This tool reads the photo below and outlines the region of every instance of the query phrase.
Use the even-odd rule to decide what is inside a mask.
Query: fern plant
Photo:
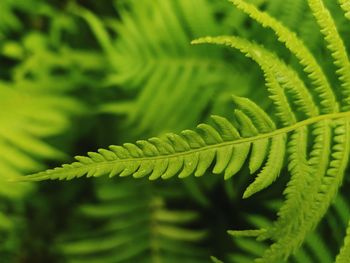
[[[157,134],[161,132],[176,129],[180,131],[184,128],[193,126],[211,103],[214,95],[222,93],[235,84],[239,77],[239,73],[233,74],[232,65],[223,60],[224,51],[208,47],[193,49],[190,45],[191,40],[198,37],[202,34],[211,34],[228,31],[216,18],[213,9],[214,2],[210,0],[202,0],[188,1],[184,0],[166,1],[156,1],[142,0],[140,1],[124,1],[115,3],[115,8],[120,18],[116,19],[108,17],[103,20],[90,11],[79,6],[72,6],[72,11],[86,21],[94,34],[104,53],[108,58],[110,66],[104,83],[107,87],[125,95],[111,101],[104,101],[100,108],[100,112],[124,116],[126,129],[131,127],[135,137],[141,134]],[[243,83],[241,87],[236,86],[236,93],[245,94],[248,86]],[[160,32],[157,37],[153,36],[155,30]],[[160,113],[158,109],[160,104],[164,110]],[[164,95],[169,98],[165,104]],[[108,30],[114,33],[109,35]],[[143,109],[148,106],[147,112]]]
[[[137,2],[133,1],[115,2],[114,6],[120,18],[100,17],[87,9],[72,4],[71,11],[86,21],[101,47],[103,52],[109,61],[105,83],[116,96],[107,97],[100,107],[100,112],[122,116],[126,124],[121,131],[133,132],[133,137],[156,135],[164,131],[180,131],[184,128],[194,127],[198,120],[207,119],[207,112],[213,107],[215,112],[222,107],[222,101],[227,102],[227,97],[232,93],[245,96],[249,95],[256,99],[264,94],[262,88],[257,92],[251,92],[251,86],[261,86],[261,79],[257,67],[251,67],[251,63],[236,54],[230,55],[218,49],[211,49],[207,47],[191,48],[189,44],[190,40],[204,34],[228,34],[232,31],[250,39],[255,38],[272,45],[274,49],[280,49],[268,34],[262,34],[261,29],[257,26],[247,28],[248,19],[238,10],[230,9],[225,1],[199,0],[186,1],[172,0],[164,2],[142,0]],[[268,13],[276,16],[289,27],[295,29],[302,36],[307,36],[307,45],[321,57],[323,52],[321,43],[322,39],[317,33],[317,27],[307,11],[307,4],[304,0],[294,1],[258,1],[253,2],[265,8]],[[338,14],[336,18],[342,32],[349,32]],[[157,105],[163,105],[162,114],[158,114]],[[153,37],[155,28],[159,28],[160,35]],[[166,32],[172,32],[180,37],[172,37]],[[165,106],[163,96],[169,96]],[[195,6],[201,6],[201,11],[197,12]],[[283,57],[288,57],[288,52],[283,52]],[[288,63],[292,62],[293,58],[287,58]],[[281,14],[280,9],[287,10]],[[334,1],[327,1],[328,5]],[[267,105],[260,105],[265,109]],[[160,26],[158,21],[163,21]]]
[[[212,116],[212,124],[199,124],[195,130],[185,130],[179,134],[168,133],[165,137],[154,137],[147,140],[138,140],[136,144],[126,143],[121,146],[111,146],[107,149],[100,149],[96,152],[89,152],[87,157],[80,156],[76,157],[76,162],[18,179],[28,181],[37,181],[51,179],[69,180],[83,176],[98,177],[103,175],[138,178],[147,176],[151,181],[160,178],[166,179],[176,176],[180,178],[191,176],[200,177],[211,167],[214,174],[224,174],[224,178],[228,179],[239,173],[246,162],[251,174],[256,174],[255,179],[246,189],[243,197],[247,198],[271,185],[278,177],[282,169],[287,168],[291,177],[284,191],[285,200],[278,212],[278,219],[270,225],[258,229],[230,232],[237,236],[251,236],[261,240],[271,240],[272,244],[264,252],[257,262],[277,262],[288,259],[302,244],[309,233],[313,231],[328,210],[342,183],[348,163],[349,152],[350,118],[349,108],[350,82],[350,64],[346,48],[329,11],[322,0],[308,0],[309,8],[319,26],[336,69],[339,85],[331,85],[322,67],[300,38],[296,34],[266,12],[260,10],[254,5],[242,0],[230,0],[234,5],[264,27],[273,30],[277,37],[298,61],[307,77],[306,82],[295,69],[287,64],[274,53],[260,45],[239,37],[227,36],[201,38],[192,42],[194,44],[211,43],[224,45],[237,49],[256,62],[263,71],[266,82],[267,91],[274,107],[274,115],[269,115],[259,106],[247,98],[232,97],[236,108],[231,120],[216,115]],[[349,261],[349,233],[347,235],[336,259],[336,263]],[[349,1],[338,1],[348,17]]]
[[[146,183],[141,180],[136,183],[128,178],[124,178],[120,181],[116,180],[106,182],[106,180],[99,180],[96,195],[98,200],[94,203],[84,204],[79,209],[78,221],[89,221],[93,223],[83,231],[76,231],[72,230],[59,238],[57,242],[57,247],[70,262],[175,262],[179,260],[186,262],[209,262],[208,255],[200,245],[207,236],[206,231],[201,229],[190,229],[189,225],[194,225],[199,218],[199,214],[189,210],[171,210],[165,207],[164,195],[156,188],[152,188]],[[181,189],[174,190],[167,189],[167,197],[172,199],[176,196],[182,196]]]
[[[339,193],[321,223],[314,232],[307,237],[302,247],[292,256],[288,262],[304,263],[309,262],[322,262],[324,263],[333,262],[333,246],[329,245],[334,243],[334,247],[341,245],[343,240],[336,237],[341,236],[346,229],[348,223],[349,213],[349,206],[345,193]],[[230,253],[228,262],[236,263],[253,262],[254,258],[259,257],[268,247],[268,243],[255,240],[245,236],[236,237],[237,231],[229,231],[233,236],[234,243],[238,248],[236,253]],[[255,213],[257,214],[246,214],[247,221],[252,227],[259,228],[267,228],[271,227],[271,221],[264,215]],[[274,213],[284,204],[279,200],[273,200],[264,203],[264,207]],[[323,235],[327,231],[319,231],[323,228],[324,229],[328,227],[334,230],[339,230],[340,234]]]
[[[58,32],[65,31],[64,26],[53,22],[58,20],[56,10],[43,1],[15,1],[7,0],[0,3],[1,14],[0,23],[0,61],[1,65],[0,80],[0,123],[0,153],[0,254],[1,262],[24,262],[23,256],[28,252],[25,243],[26,236],[30,230],[28,216],[28,200],[33,203],[33,196],[39,192],[35,185],[26,183],[16,184],[9,184],[8,180],[46,167],[42,162],[63,162],[67,157],[65,150],[68,139],[66,139],[68,131],[72,133],[71,127],[73,118],[85,111],[82,103],[77,101],[70,93],[77,88],[78,83],[82,81],[81,72],[76,54],[66,47],[60,46],[60,50],[54,49],[56,39],[52,39],[40,30],[42,20],[48,19],[55,24],[49,31],[57,37]],[[57,73],[58,69],[62,72]]]
[[[24,222],[21,218],[24,212],[24,201],[27,197],[29,193],[33,191],[33,185],[24,183],[14,185],[9,183],[8,180],[35,170],[43,168],[42,159],[60,160],[64,160],[66,154],[49,144],[46,140],[67,130],[69,125],[69,116],[76,114],[81,105],[66,96],[48,95],[41,94],[29,89],[24,93],[20,93],[17,83],[7,82],[0,82],[0,101],[2,109],[0,116],[1,125],[0,132],[0,150],[1,154],[0,161],[1,166],[0,177],[0,242],[6,246],[0,248],[1,257],[7,258],[11,246],[19,246],[19,232],[24,230]],[[24,90],[29,85],[20,87]]]

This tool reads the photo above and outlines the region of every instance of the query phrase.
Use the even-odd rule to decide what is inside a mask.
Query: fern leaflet
[[[345,13],[345,17],[349,19],[350,19],[350,1],[348,0],[338,0],[340,4],[342,9],[343,9]]]

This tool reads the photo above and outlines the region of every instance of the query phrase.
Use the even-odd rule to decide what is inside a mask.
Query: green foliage
[[[339,0],[339,2],[341,6],[341,7],[344,11],[345,12],[345,16],[349,19],[350,19],[350,4],[348,0]]]
[[[312,262],[333,262],[332,252],[328,244],[331,242],[341,244],[338,239],[334,239],[335,235],[322,235],[320,230],[329,227],[333,224],[336,224],[338,228],[345,229],[348,221],[349,211],[349,206],[341,193],[336,198],[326,215],[325,218],[318,227],[316,232],[311,233],[306,239],[302,247],[291,257],[290,261],[303,263]],[[229,262],[252,262],[254,258],[262,254],[268,247],[268,243],[255,240],[253,240],[249,237],[256,235],[253,231],[228,231],[233,236],[233,240],[239,251],[229,256]],[[271,221],[263,215],[255,214],[246,215],[247,220],[252,227],[264,229],[271,227]],[[271,210],[271,212],[275,212],[277,208],[281,206],[282,201],[276,200],[272,202],[263,204],[267,210]]]
[[[214,173],[219,174],[225,171],[225,178],[229,179],[238,172],[247,158],[251,147],[253,152],[250,158],[251,168],[253,173],[261,167],[265,158],[276,160],[276,163],[268,162],[265,167],[267,172],[262,173],[271,174],[271,183],[278,174],[283,162],[284,154],[280,154],[280,150],[284,144],[286,131],[277,131],[273,122],[264,112],[248,99],[235,98],[237,104],[242,107],[234,113],[240,128],[237,128],[225,118],[217,116],[211,117],[218,128],[205,124],[199,124],[196,131],[186,130],[179,135],[173,134],[167,134],[165,139],[155,137],[148,140],[140,140],[135,144],[127,143],[122,146],[110,146],[110,150],[100,149],[98,153],[90,152],[88,157],[76,156],[78,162],[25,178],[31,180],[56,179],[71,179],[85,175],[96,177],[107,174],[111,177],[118,175],[122,177],[132,175],[136,178],[148,175],[151,180],[161,178],[166,179],[178,174],[178,178],[184,178],[192,174],[198,177],[203,175],[216,157],[216,164],[213,169]],[[258,178],[255,184],[259,188],[265,188]],[[253,115],[254,119],[248,117]]]
[[[349,33],[349,0],[315,0],[230,0],[231,4],[214,0],[159,0],[87,1],[83,4],[78,1],[17,1],[8,0],[0,2],[0,64],[5,66],[0,73],[0,165],[0,256],[7,262],[186,262],[190,263],[203,262],[219,262],[335,262],[349,262],[349,195],[339,187],[348,185],[346,179],[350,146],[350,76],[349,43],[341,38]],[[96,148],[100,149],[85,156],[77,156],[71,164],[34,173],[67,160],[67,156]],[[102,177],[106,175],[110,177],[66,183],[33,184],[28,182],[47,180],[68,180],[84,177]],[[223,48],[205,44],[214,44],[231,48],[231,52]],[[225,230],[232,228],[229,232],[233,237],[233,245]],[[109,144],[135,140],[106,148]],[[37,242],[28,242],[34,235]]]
[[[112,71],[106,78],[106,86],[121,86],[124,92],[133,93],[137,90],[137,95],[128,101],[115,101],[101,105],[100,111],[126,115],[126,125],[135,130],[135,135],[148,133],[156,134],[163,130],[171,130],[175,127],[179,130],[192,126],[202,114],[214,95],[233,85],[236,80],[232,73],[231,65],[223,60],[224,53],[219,50],[203,47],[194,50],[190,45],[191,40],[203,34],[213,34],[223,31],[221,22],[215,20],[212,10],[213,3],[206,0],[185,1],[185,0],[167,1],[156,0],[158,1],[133,1],[115,4],[120,17],[119,21],[111,19],[103,23],[91,12],[82,8],[74,7],[74,12],[85,19],[91,28],[104,52],[110,62]],[[119,37],[115,40],[111,39],[107,32],[108,28]],[[186,111],[191,106],[191,112]],[[160,32],[156,36],[154,32]],[[161,106],[162,111],[158,112]]]
[[[202,240],[208,234],[204,231],[185,228],[198,220],[198,213],[191,211],[179,211],[167,209],[161,194],[147,183],[140,181],[136,184],[132,181],[124,179],[113,183],[107,182],[99,182],[96,195],[99,203],[81,205],[80,210],[80,219],[98,222],[101,227],[91,227],[86,230],[86,234],[79,233],[61,238],[58,244],[60,249],[71,262],[175,262],[179,260],[186,262],[208,262],[208,256],[204,249],[194,245]]]

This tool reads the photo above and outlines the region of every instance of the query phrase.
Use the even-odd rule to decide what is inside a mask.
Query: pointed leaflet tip
[[[248,187],[243,194],[242,198],[245,199],[249,198],[250,197],[258,191],[251,190],[253,189]]]
[[[211,256],[210,259],[211,259],[213,263],[224,263],[224,262],[220,260],[213,256]]]

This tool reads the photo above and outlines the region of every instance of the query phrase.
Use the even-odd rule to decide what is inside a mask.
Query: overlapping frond
[[[63,253],[69,262],[84,262],[88,263],[101,262],[131,262],[149,263],[168,262],[183,262],[194,263],[209,262],[208,256],[204,249],[199,246],[206,236],[206,231],[199,229],[190,229],[187,225],[193,225],[198,218],[198,214],[192,211],[180,211],[167,209],[162,197],[158,195],[156,189],[143,181],[133,182],[126,178],[115,183],[100,182],[96,186],[98,203],[80,206],[81,218],[94,224],[98,223],[98,227],[88,231],[68,234],[57,242],[57,246]]]
[[[69,118],[73,113],[80,109],[81,111],[81,106],[73,100],[64,96],[54,96],[47,94],[45,95],[39,92],[24,88],[23,81],[21,89],[13,82],[0,82],[0,163],[0,198],[1,202],[0,211],[0,241],[1,245],[0,250],[1,257],[4,262],[11,262],[13,256],[13,248],[19,248],[22,236],[19,232],[22,229],[24,222],[20,220],[24,212],[23,201],[33,189],[33,185],[28,183],[12,184],[7,181],[10,179],[43,168],[43,160],[63,160],[64,154],[49,144],[46,140],[51,137],[56,136],[67,130],[70,123]]]
[[[348,261],[350,257],[350,226],[348,226],[346,233],[346,238],[345,236],[343,247],[341,249],[339,254],[336,259],[336,263],[344,263],[348,262]]]
[[[309,76],[313,83],[315,92],[319,98],[319,100],[321,107],[321,112],[326,113],[337,111],[337,106],[336,99],[328,81],[322,69],[313,55],[303,43],[303,41],[298,38],[296,34],[287,28],[281,23],[267,13],[259,10],[253,5],[241,0],[230,0],[236,7],[240,9],[262,25],[262,26],[270,28],[276,33],[278,40],[285,44],[288,49],[297,57],[300,63],[304,68],[304,70]]]
[[[338,0],[338,2],[339,2],[342,9],[343,9],[345,13],[345,17],[349,19],[350,19],[350,1],[348,0]]]
[[[0,97],[2,110],[0,116],[1,122],[0,133],[2,172],[2,178],[9,178],[42,167],[40,163],[34,158],[52,158],[63,157],[62,153],[40,139],[51,136],[63,131],[70,124],[65,114],[76,112],[80,106],[72,100],[67,98],[47,95],[40,95],[33,92],[19,92],[17,88],[10,83],[1,82],[0,85]]]
[[[286,258],[301,245],[306,236],[307,232],[315,227],[327,210],[330,203],[334,197],[344,175],[349,153],[348,150],[349,144],[344,142],[348,141],[348,120],[346,119],[339,122],[337,121],[330,126],[326,123],[318,123],[324,128],[317,127],[312,128],[315,141],[314,148],[311,150],[309,162],[305,157],[305,130],[293,135],[290,147],[291,152],[289,169],[292,175],[292,179],[286,190],[287,200],[282,208],[279,212],[279,217],[269,236],[276,240],[274,244],[267,250],[262,258],[258,262],[273,262]],[[309,1],[312,10],[322,28],[330,27],[323,31],[326,36],[326,40],[333,43],[328,48],[337,54],[332,56],[336,58],[336,65],[342,67],[340,71],[346,74],[344,68],[347,68],[348,62],[347,54],[337,33],[333,21],[328,12],[320,1],[313,2]],[[263,25],[270,19],[267,15],[240,1],[233,2]],[[344,81],[343,88],[350,83],[346,76],[340,76],[341,80]],[[275,27],[276,33],[280,38],[283,31]],[[348,100],[348,95],[345,90],[343,96],[344,100]],[[300,135],[304,136],[299,142],[293,142],[293,139],[297,140]],[[261,234],[262,238],[269,237],[268,230],[267,233]],[[339,140],[343,142],[338,146]],[[323,12],[322,16],[317,12]],[[322,19],[328,19],[327,23]],[[330,139],[333,134],[334,138]],[[293,221],[289,220],[293,217]]]
[[[334,201],[321,225],[314,232],[309,234],[301,248],[293,254],[287,262],[306,263],[320,262],[325,263],[333,262],[335,258],[334,251],[331,250],[338,245],[338,240],[333,239],[339,235],[324,235],[323,230],[324,228],[331,227],[332,231],[338,229],[341,233],[346,227],[350,209],[346,194],[339,194]],[[239,251],[228,256],[228,262],[236,263],[253,262],[255,258],[260,257],[268,247],[268,243],[250,239],[255,236],[262,230],[249,230],[247,231],[227,231],[233,236],[233,240]],[[266,216],[246,214],[246,217],[249,224],[256,229],[267,229],[272,227],[271,222]],[[274,200],[273,202],[264,204],[264,207],[271,212],[275,212],[277,208],[281,206],[281,201]],[[343,262],[347,262],[349,258],[344,255]],[[337,255],[339,259],[341,256]]]
[[[324,3],[320,0],[309,0],[308,2],[311,9],[321,29],[321,31],[325,38],[325,40],[328,44],[328,48],[331,52],[334,60],[334,64],[338,67],[337,73],[341,82],[342,91],[341,91],[343,96],[342,105],[344,111],[349,110],[350,88],[350,64],[347,52],[343,42],[339,34],[334,21],[331,16],[330,12],[326,9]]]
[[[0,173],[0,198],[1,202],[0,215],[0,241],[1,245],[0,252],[3,258],[9,253],[12,245],[19,246],[19,235],[16,231],[16,227],[22,224],[18,218],[23,212],[20,203],[28,194],[32,189],[32,185],[27,183],[17,184],[10,184],[8,180],[35,170],[43,168],[42,160],[55,159],[59,158],[62,160],[63,153],[46,143],[44,139],[58,134],[64,131],[69,124],[67,116],[69,112],[75,112],[74,107],[80,107],[76,103],[69,99],[62,97],[43,96],[35,93],[22,93],[17,90],[15,86],[10,83],[0,82],[0,103],[1,107],[0,120],[0,164],[1,168]]]
[[[289,105],[287,94],[291,97],[296,110],[308,117],[312,117],[318,115],[318,109],[311,95],[303,82],[295,71],[278,58],[275,54],[260,46],[238,37],[219,36],[214,38],[208,37],[192,41],[193,44],[210,43],[226,45],[237,49],[255,61],[261,68],[264,72],[268,90],[271,95],[269,96],[275,105],[277,113],[276,114],[279,118],[280,122],[285,126],[292,125],[297,121],[292,109],[292,105],[287,107],[286,105]]]
[[[192,39],[204,33],[211,34],[221,31],[220,23],[216,20],[211,8],[212,2],[207,0],[189,1],[184,0],[166,1],[159,0],[153,1],[144,0],[140,1],[130,1],[125,4],[118,5],[117,11],[120,15],[120,20],[109,20],[105,23],[88,10],[81,8],[74,10],[87,21],[110,61],[111,68],[106,80],[106,85],[115,88],[119,88],[131,94],[129,102],[115,100],[101,105],[101,112],[121,114],[126,116],[126,123],[136,134],[154,134],[164,131],[173,130],[175,126],[179,131],[188,127],[193,127],[211,101],[213,96],[234,85],[235,79],[229,63],[224,62],[222,52],[208,48],[193,49],[189,44]],[[107,32],[107,28],[117,35],[118,39],[112,39]],[[236,90],[241,89],[237,84]]]

